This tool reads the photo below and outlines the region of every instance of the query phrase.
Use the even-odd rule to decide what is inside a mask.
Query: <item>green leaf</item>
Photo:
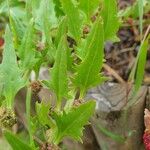
[[[63,10],[62,12],[60,0],[55,0],[53,1],[55,4],[55,9],[56,15],[57,17],[62,16],[64,15]]]
[[[67,45],[66,47],[67,43],[66,38],[64,35],[61,39],[59,44],[58,47],[56,54],[56,59],[54,65],[54,66],[51,71],[51,86],[57,97],[58,102],[59,104],[62,99],[62,98],[66,98],[68,95],[68,89],[67,72]]]
[[[11,146],[13,150],[34,150],[29,146],[27,145],[29,144],[27,144],[22,141],[17,137],[10,132],[9,131],[5,131],[4,134],[5,137]]]
[[[143,21],[144,7],[144,0],[138,0],[138,6],[139,18],[139,22],[140,26],[139,24],[140,28],[140,33],[142,39],[143,27]]]
[[[63,35],[66,34],[67,30],[67,18],[65,17],[60,21],[57,32],[54,43],[55,43],[55,46],[58,47],[58,45]]]
[[[39,7],[36,11],[35,16],[36,20],[35,18],[36,25],[38,25],[40,30],[46,31],[44,29],[45,25],[43,25],[47,23],[48,27],[46,28],[49,28],[49,33],[51,29],[52,28],[56,27],[58,22],[55,11],[55,6],[53,0],[41,0]],[[45,23],[42,21],[46,21]]]
[[[55,38],[55,41],[54,42],[56,47],[58,47],[58,45],[63,35],[67,33],[67,20],[65,16],[61,21],[58,28],[57,34]],[[72,63],[73,61],[71,55],[71,51],[68,45],[66,43],[67,48],[66,46],[67,56],[67,66],[68,70],[71,70],[72,68]]]
[[[76,140],[81,141],[82,131],[84,129],[83,126],[87,124],[90,117],[94,112],[95,108],[95,101],[89,101],[83,104],[78,107],[72,108],[69,113],[63,112],[62,116],[61,114],[54,114],[53,118],[55,119],[57,126],[53,131],[55,134],[54,143],[58,144],[65,136],[68,136]]]
[[[26,100],[26,117],[27,127],[30,139],[30,145],[34,146],[34,142],[32,134],[33,134],[31,124],[31,98],[32,94],[31,87],[27,89]]]
[[[143,18],[143,15],[141,14],[146,13],[150,10],[150,4],[149,0],[141,0],[143,1],[139,0],[137,0],[130,6],[129,6],[125,9],[119,11],[118,13],[119,17],[123,17],[125,19],[129,18],[127,17],[132,17],[133,19],[137,19],[139,16],[140,20],[144,19]],[[142,23],[141,21],[139,22]]]
[[[117,6],[117,1],[115,0],[104,0],[104,4],[102,12],[102,16],[104,21],[104,30],[105,34],[104,38],[105,36],[105,41],[108,40],[110,40],[115,41],[116,39],[116,32],[118,31],[119,27],[119,20],[117,16],[117,11],[118,13]]]
[[[74,4],[72,0],[61,0],[62,6],[64,11],[67,16],[68,28],[71,35],[71,37],[73,37],[76,41],[77,42],[79,41],[81,34],[81,28],[82,22],[80,18],[80,15],[78,7]]]
[[[82,95],[83,97],[87,89],[100,83],[101,79],[99,72],[101,70],[103,62],[104,52],[104,34],[103,23],[101,19],[98,19],[95,23],[89,36],[87,39],[87,41],[85,47],[84,47],[82,56],[84,56],[85,57],[82,62],[78,67],[77,65],[77,73],[75,76],[74,82],[77,87],[80,88],[81,91],[83,95]]]
[[[26,71],[28,70],[32,70],[33,67],[37,61],[36,57],[35,59],[36,53],[36,52],[34,48],[34,24],[32,19],[29,23],[28,27],[27,28],[24,36],[21,43],[22,43],[18,52],[19,52],[19,56],[21,60],[21,65],[22,69]]]
[[[15,15],[11,10],[10,13],[9,17],[10,23],[14,38],[15,43],[15,47],[18,48],[19,44],[20,46],[21,40],[23,37],[25,31],[25,27],[22,20]]]
[[[137,56],[135,65],[133,69],[132,76],[133,79],[134,77],[134,83],[135,81],[134,86],[134,93],[133,91],[134,95],[139,89],[142,83],[144,75],[145,69],[146,59],[147,57],[148,45],[149,47],[148,42],[150,38],[150,36],[142,42],[139,50],[138,56]]]
[[[26,17],[28,21],[31,19],[32,15],[32,0],[26,0]]]
[[[92,18],[91,17],[96,11],[99,6],[100,2],[100,0],[79,0],[79,7],[87,16],[88,20]]]
[[[2,64],[0,66],[0,71],[1,81],[0,81],[3,87],[3,93],[6,99],[7,105],[7,107],[11,108],[12,107],[12,103],[16,94],[25,84],[25,82],[22,77],[22,74],[18,66],[17,61],[17,60],[13,44],[13,41],[11,32],[8,26],[6,27],[5,40],[5,44],[4,48]]]
[[[138,7],[137,0],[133,5],[129,6],[125,9],[119,10],[118,15],[120,18],[124,17],[122,18],[126,19],[130,16],[134,18],[137,18],[138,14]]]
[[[114,133],[103,127],[99,124],[96,124],[96,126],[99,130],[99,131],[105,135],[105,136],[109,137],[113,140],[118,142],[123,143],[125,142],[126,138],[118,134]]]
[[[53,58],[55,58],[56,50],[54,46],[52,41],[50,29],[55,26],[52,26],[54,25],[56,26],[57,25],[57,21],[54,10],[54,5],[52,1],[52,0],[50,2],[48,1],[45,2],[45,0],[42,2],[44,3],[43,14],[43,28],[44,28],[43,30],[45,35],[46,41],[48,45],[49,49],[49,51],[51,54]],[[54,18],[53,20],[52,22],[52,18]]]
[[[54,121],[49,117],[50,109],[50,105],[43,102],[41,103],[36,103],[36,110],[39,122],[44,126],[47,125],[49,125],[49,127],[53,127],[54,125]]]
[[[16,13],[17,16],[21,18],[25,16],[24,7],[24,3],[20,1],[16,0],[4,1],[1,0],[0,3],[0,14],[4,15],[9,16],[9,11],[10,7],[11,9],[14,13]],[[8,4],[9,2],[9,6],[8,8]]]
[[[38,30],[42,31],[43,32],[43,36],[42,39],[44,39],[43,42],[45,39],[45,45],[47,49],[46,50],[47,52],[46,53],[48,56],[50,62],[53,62],[56,54],[56,49],[52,41],[51,30],[53,28],[57,26],[57,20],[56,15],[54,9],[54,4],[52,0],[42,0],[40,4],[39,10],[37,12],[36,23]]]

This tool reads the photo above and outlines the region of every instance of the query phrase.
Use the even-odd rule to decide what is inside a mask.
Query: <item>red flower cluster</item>
[[[150,111],[147,109],[145,109],[144,114],[145,112],[144,118],[145,128],[145,132],[143,136],[143,140],[145,147],[146,150],[150,150]]]
[[[148,133],[144,133],[143,138],[143,140],[145,147],[146,150],[150,150],[150,134]]]
[[[4,39],[2,38],[0,38],[0,47],[3,46],[4,43]]]

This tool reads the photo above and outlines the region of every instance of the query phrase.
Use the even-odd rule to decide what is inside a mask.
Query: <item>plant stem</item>
[[[80,94],[79,99],[83,99],[85,96],[85,90],[80,90]]]
[[[140,52],[141,54],[140,50],[137,55],[137,57],[135,61],[135,63],[133,69],[132,69],[130,74],[129,77],[128,81],[133,81],[134,79],[136,69],[139,57],[140,57]],[[149,34],[150,29],[150,25],[149,25],[146,31],[142,41],[141,42],[140,48],[141,46],[144,42]]]
[[[6,107],[9,109],[13,109],[13,105],[14,99],[15,96],[11,93],[7,93],[6,102]]]
[[[67,113],[72,107],[75,99],[74,95],[76,95],[76,90],[74,89],[71,94],[72,96],[72,98],[68,100],[67,101],[65,105],[64,109]]]
[[[26,110],[27,124],[29,134],[30,138],[30,143],[33,147],[34,146],[34,142],[32,134],[31,123],[31,118],[30,113],[31,107],[30,102],[31,104],[31,88],[29,88],[27,89],[26,102]]]
[[[10,97],[6,98],[6,106],[8,109],[12,109],[12,98],[9,96]]]
[[[57,111],[61,111],[61,102],[60,98],[57,98],[57,102],[56,109]]]

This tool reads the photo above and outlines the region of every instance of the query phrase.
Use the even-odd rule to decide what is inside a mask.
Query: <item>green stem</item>
[[[34,142],[32,134],[31,123],[31,114],[30,116],[31,104],[30,106],[31,102],[31,88],[29,88],[27,89],[26,102],[26,110],[27,124],[29,134],[30,138],[30,143],[33,147],[34,146]]]
[[[71,99],[67,100],[66,104],[65,105],[64,109],[67,113],[72,107],[75,99],[76,92],[77,92],[75,88],[71,93],[72,97]]]
[[[12,110],[13,108],[13,104],[15,95],[13,95],[11,91],[11,93],[8,92],[6,98],[6,106],[7,108]]]
[[[49,121],[51,129],[52,128],[56,127],[56,124],[54,120],[49,116]]]
[[[56,109],[58,112],[61,111],[61,102],[60,98],[57,98],[57,102]]]
[[[85,95],[85,90],[83,89],[84,90],[80,90],[80,94],[79,99],[84,99]]]
[[[31,74],[31,71],[26,71],[23,76],[23,77],[26,81],[28,79],[30,74]]]
[[[8,109],[12,109],[12,98],[10,97],[9,96],[6,100],[6,106]]]

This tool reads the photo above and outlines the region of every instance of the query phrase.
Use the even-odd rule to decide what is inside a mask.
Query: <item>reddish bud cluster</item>
[[[33,83],[32,81],[30,85],[33,93],[34,94],[38,94],[41,90],[42,86],[40,82],[41,81],[33,81]]]
[[[0,47],[3,46],[4,43],[4,39],[2,38],[0,38]]]
[[[145,109],[144,114],[145,112],[144,118],[145,128],[145,132],[143,136],[143,140],[145,147],[146,150],[150,150],[150,111],[147,109]]]
[[[148,133],[144,133],[143,138],[143,140],[145,147],[146,150],[150,150],[150,134]]]

